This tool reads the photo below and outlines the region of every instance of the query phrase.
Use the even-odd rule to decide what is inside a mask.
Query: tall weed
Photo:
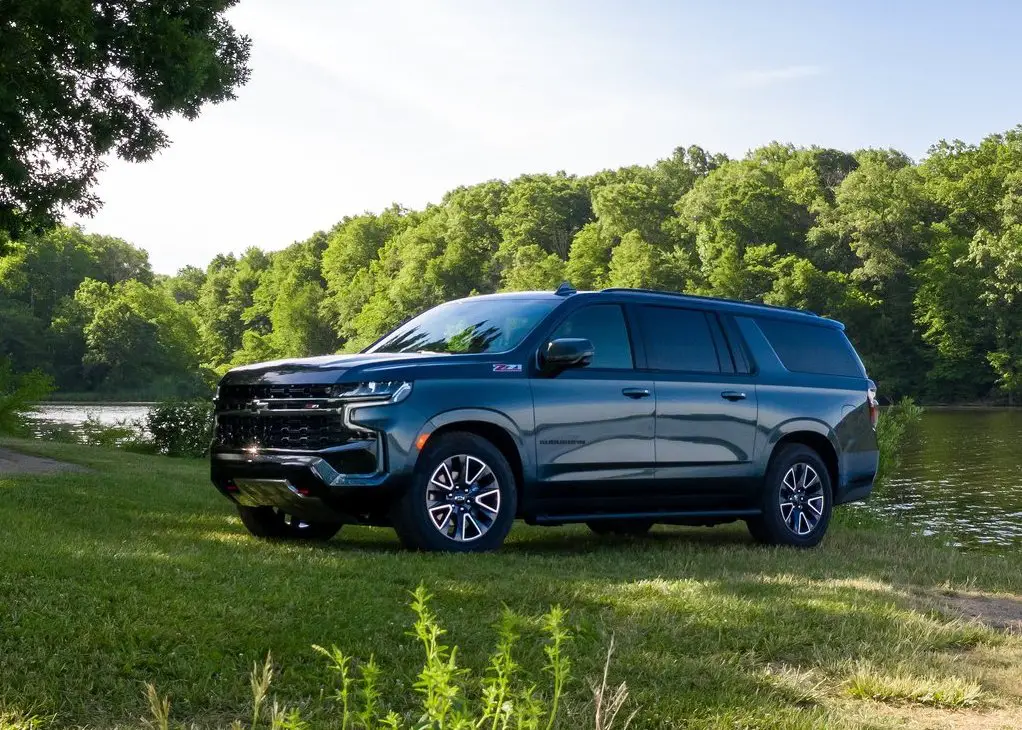
[[[330,691],[308,692],[330,703],[331,725],[342,730],[549,730],[559,726],[564,690],[571,680],[571,663],[565,650],[572,639],[565,610],[555,606],[539,620],[546,662],[542,670],[546,692],[540,691],[538,682],[529,678],[514,657],[524,627],[531,623],[506,608],[496,628],[498,640],[482,677],[475,681],[470,670],[458,665],[458,647],[444,642],[447,633],[430,605],[431,596],[421,584],[411,595],[411,606],[415,619],[410,634],[421,646],[424,658],[413,685],[418,702],[409,708],[404,698],[396,698],[388,705],[382,693],[382,671],[372,655],[361,663],[335,646],[312,648],[327,660],[335,681]],[[274,674],[271,656],[267,655],[265,662],[254,665],[250,679],[252,704],[247,723],[236,719],[231,726],[234,730],[301,730],[308,726],[297,709],[280,704],[269,695]],[[594,730],[611,730],[629,695],[625,683],[611,689],[607,684],[613,645],[612,641],[601,681],[592,684],[595,710]],[[147,684],[146,694],[151,716],[150,724],[158,730],[170,730],[170,702]],[[634,714],[622,726],[627,728]]]

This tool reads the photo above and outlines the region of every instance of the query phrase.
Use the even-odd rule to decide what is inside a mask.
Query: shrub
[[[212,403],[206,400],[189,400],[187,401],[167,401],[149,409],[145,422],[146,439],[153,450],[166,455],[199,457],[207,452],[212,438],[213,416]]]
[[[542,670],[549,692],[540,693],[537,682],[528,679],[513,655],[526,620],[506,608],[497,628],[497,644],[482,678],[474,682],[469,670],[457,665],[458,647],[442,643],[446,633],[429,605],[431,597],[421,584],[412,594],[411,606],[416,618],[410,635],[416,637],[424,652],[424,662],[413,685],[419,700],[417,706],[395,710],[393,704],[388,706],[381,691],[382,672],[372,656],[360,663],[334,646],[327,649],[316,645],[312,648],[325,657],[336,679],[333,689],[307,693],[332,702],[333,726],[349,730],[511,730],[549,730],[557,726],[562,695],[571,675],[571,664],[565,650],[571,636],[566,624],[566,612],[555,606],[541,620],[546,662]],[[270,698],[270,688],[274,674],[270,655],[264,663],[254,665],[251,675],[252,707],[246,722],[249,728],[266,727],[272,730],[308,728],[298,711]],[[608,688],[609,652],[601,681],[592,684],[596,730],[613,730],[618,713],[629,697],[625,684]],[[146,695],[155,729],[170,730],[170,700],[160,696],[152,685],[147,685]],[[230,726],[239,730],[246,725],[239,719]],[[632,716],[620,726],[627,729]]]
[[[93,413],[89,413],[78,429],[79,441],[87,445],[94,446],[109,447],[122,446],[128,443],[135,443],[141,439],[141,426],[139,422],[122,419],[110,424],[105,424]]]
[[[34,410],[34,403],[46,398],[54,389],[54,383],[50,377],[38,370],[22,374],[15,374],[11,363],[7,358],[0,358],[0,433],[15,434],[24,433],[27,427],[25,420],[26,414]]]
[[[881,486],[899,466],[901,458],[901,450],[908,432],[920,419],[924,409],[916,404],[911,398],[905,397],[897,403],[883,410],[879,416],[876,432],[880,455],[876,483]]]

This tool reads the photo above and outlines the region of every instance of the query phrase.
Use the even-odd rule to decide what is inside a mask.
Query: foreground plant
[[[525,619],[506,608],[497,627],[497,644],[482,678],[474,683],[470,670],[457,664],[458,647],[444,644],[445,631],[430,606],[431,596],[421,584],[412,594],[411,608],[416,617],[410,635],[416,638],[424,651],[424,661],[413,686],[421,704],[402,713],[385,708],[380,688],[382,673],[373,656],[361,664],[337,647],[312,646],[325,657],[337,679],[331,698],[337,714],[332,725],[343,730],[550,730],[557,727],[564,690],[571,678],[571,662],[565,650],[572,637],[564,610],[557,605],[540,619],[546,662],[542,670],[550,689],[546,696],[524,674],[514,655]],[[248,728],[268,727],[272,730],[301,730],[307,727],[297,710],[273,702],[267,716],[273,672],[269,654],[263,664],[254,666],[251,674],[252,708]],[[629,694],[625,684],[608,688],[608,672],[613,649],[612,640],[601,682],[592,684],[595,708],[594,730],[611,730]],[[170,730],[170,700],[160,696],[152,685],[147,685],[147,699],[155,730]],[[236,720],[231,727],[240,730],[246,726]],[[623,724],[626,729],[635,713]]]
[[[877,423],[876,432],[879,451],[879,467],[876,479],[877,485],[882,486],[899,465],[901,460],[901,448],[910,429],[919,422],[924,409],[916,404],[911,398],[906,397],[880,413]]]

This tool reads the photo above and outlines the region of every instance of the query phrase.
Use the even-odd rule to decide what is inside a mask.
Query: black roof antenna
[[[565,281],[558,286],[559,287],[555,290],[554,294],[558,296],[568,296],[577,293],[577,291],[569,282]]]

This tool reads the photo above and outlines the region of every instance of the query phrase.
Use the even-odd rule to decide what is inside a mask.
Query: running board
[[[739,509],[735,510],[663,511],[616,513],[586,513],[558,515],[538,515],[533,518],[532,523],[540,525],[557,525],[571,523],[611,520],[648,520],[667,523],[683,520],[739,519],[749,517],[754,517],[762,514],[762,509]]]

